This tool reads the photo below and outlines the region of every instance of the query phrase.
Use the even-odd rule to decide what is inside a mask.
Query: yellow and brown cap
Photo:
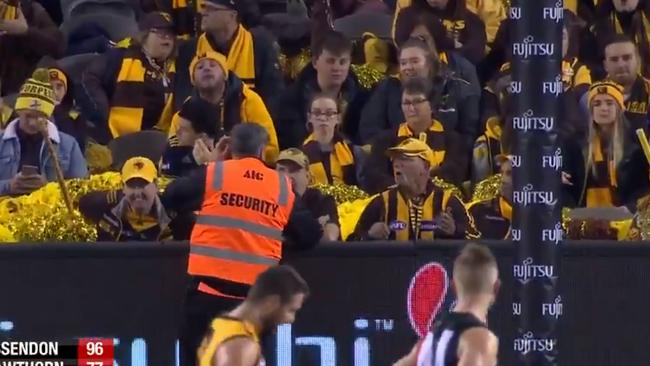
[[[157,169],[154,163],[149,159],[145,157],[138,156],[128,159],[122,167],[121,178],[122,176],[122,182],[125,183],[134,178],[139,178],[144,180],[150,183],[154,182],[158,175]]]
[[[301,168],[308,169],[310,164],[309,160],[307,156],[304,152],[297,148],[289,148],[280,152],[279,157],[278,155],[277,163],[280,163],[284,161],[289,161],[294,163],[300,166]]]
[[[430,163],[432,166],[435,165],[435,161],[433,152],[429,146],[425,142],[415,138],[407,138],[397,145],[388,149],[387,154],[391,159],[391,160],[398,156],[418,157]]]

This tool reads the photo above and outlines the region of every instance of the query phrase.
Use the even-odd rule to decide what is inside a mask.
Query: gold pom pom
[[[305,48],[296,55],[288,57],[284,54],[280,54],[278,59],[280,68],[286,80],[290,81],[294,81],[307,64],[311,61],[311,51],[309,48]]]
[[[44,83],[48,83],[50,82],[50,78],[48,70],[44,68],[39,68],[34,71],[32,75],[32,79]]]
[[[495,174],[478,183],[475,188],[472,197],[472,201],[483,201],[492,199],[498,196],[500,191],[501,179],[501,174]]]
[[[360,189],[356,186],[350,185],[331,185],[318,184],[311,186],[321,191],[322,193],[333,196],[338,206],[339,205],[346,202],[350,202],[361,199],[364,199],[368,197],[368,194]]]
[[[55,182],[51,182],[29,195],[13,198],[6,198],[0,201],[0,240],[4,241],[17,240],[23,242],[82,242],[95,241],[97,237],[96,227],[91,223],[86,221],[78,210],[78,203],[81,197],[90,192],[106,190],[118,190],[122,188],[120,173],[108,172],[100,175],[93,175],[86,179],[73,179],[66,182],[75,209],[72,215],[69,214],[63,200],[59,185]],[[168,178],[160,178],[157,183],[161,191],[172,181]],[[11,236],[2,231],[5,227]]]
[[[435,186],[443,190],[451,190],[452,194],[454,195],[463,201],[463,196],[462,192],[458,187],[451,183],[445,181],[435,176],[432,180]]]
[[[368,90],[372,88],[385,78],[385,74],[382,73],[368,64],[356,65],[352,64],[351,67],[352,72],[356,75],[359,81],[360,85],[364,88]]]
[[[110,150],[106,146],[92,142],[89,142],[86,148],[85,155],[91,174],[99,174],[110,170],[112,162],[112,155]]]

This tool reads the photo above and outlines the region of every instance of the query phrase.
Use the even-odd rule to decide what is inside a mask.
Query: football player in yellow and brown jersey
[[[291,267],[283,265],[272,267],[260,274],[251,288],[246,299],[235,309],[214,319],[198,351],[199,366],[264,366],[265,362],[261,350],[260,339],[264,333],[272,330],[279,325],[293,323],[296,314],[301,308],[305,299],[309,293],[308,285],[302,277]]]

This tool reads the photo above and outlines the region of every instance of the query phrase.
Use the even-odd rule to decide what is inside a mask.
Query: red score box
[[[79,340],[77,351],[78,366],[114,366],[114,347],[112,339],[104,338],[84,338]]]

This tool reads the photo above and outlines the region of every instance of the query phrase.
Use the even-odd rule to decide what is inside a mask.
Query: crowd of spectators
[[[137,160],[114,162],[113,167],[123,172],[124,192],[95,192],[82,199],[79,210],[98,225],[101,240],[139,240],[188,239],[197,202],[166,202],[169,195],[158,196],[157,176],[189,177],[214,158],[218,142],[240,123],[257,123],[269,134],[263,161],[290,176],[296,192],[323,227],[324,240],[428,240],[436,238],[509,239],[512,210],[511,126],[507,123],[510,110],[510,38],[505,0],[259,0],[125,0],[103,1],[0,0],[0,196],[27,194],[56,179],[54,160],[58,162],[66,179],[82,177],[96,171],[89,150],[100,151],[129,135],[155,130],[167,140],[161,154],[146,153],[153,140],[134,139]],[[643,203],[650,191],[649,167],[635,131],[648,128],[650,85],[650,0],[565,0],[561,71],[563,88],[558,131],[563,164],[561,205],[571,208],[607,208],[633,216],[649,206]],[[351,235],[343,238],[334,199],[311,187],[315,185],[351,184],[372,195]],[[475,191],[488,182],[497,182],[493,195],[476,199]],[[45,138],[56,148],[47,150]]]

